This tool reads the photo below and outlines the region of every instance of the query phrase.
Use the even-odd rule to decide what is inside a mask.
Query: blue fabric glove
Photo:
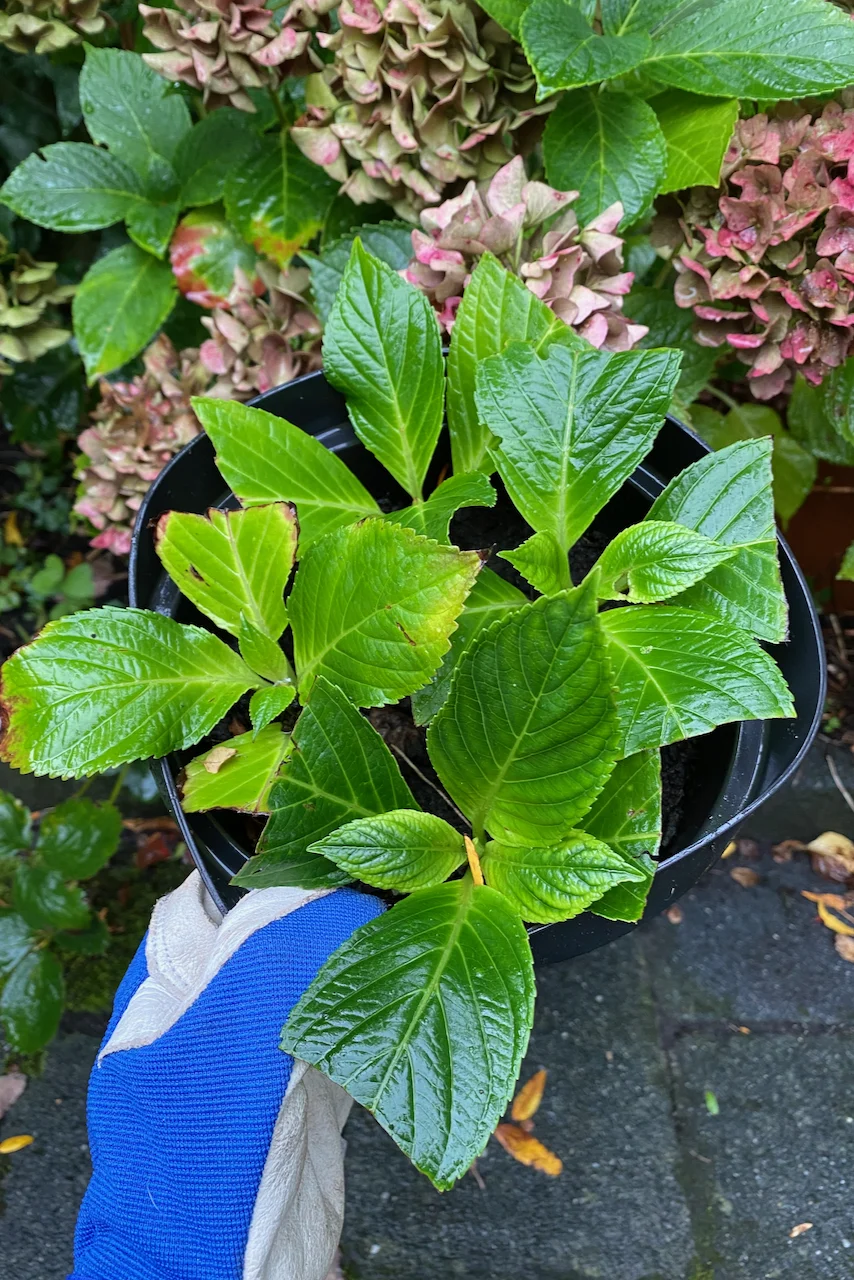
[[[156,905],[148,933],[117,992],[113,1015],[89,1083],[88,1122],[94,1171],[78,1219],[73,1280],[324,1280],[333,1258],[343,1217],[343,1144],[340,1134],[351,1101],[335,1084],[278,1049],[281,1029],[291,1009],[330,954],[382,908],[377,899],[346,889],[312,894],[300,889],[270,889],[251,892],[221,921],[195,872],[180,888]]]

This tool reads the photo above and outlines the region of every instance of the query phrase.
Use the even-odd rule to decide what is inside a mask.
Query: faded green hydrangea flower
[[[9,373],[15,363],[35,360],[50,350],[64,344],[71,336],[70,330],[57,323],[52,308],[69,300],[74,292],[74,286],[57,284],[55,263],[37,261],[22,249],[11,260],[13,264],[5,279],[0,279],[0,373]],[[6,255],[7,243],[0,238],[0,260]]]

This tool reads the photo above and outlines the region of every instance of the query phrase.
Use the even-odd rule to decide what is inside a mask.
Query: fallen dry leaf
[[[741,838],[736,841],[738,856],[742,859],[748,861],[753,861],[759,859],[761,852],[759,844],[756,840],[749,838]]]
[[[756,871],[747,867],[735,867],[730,872],[730,877],[744,888],[754,887],[760,883],[760,877]]]
[[[227,761],[234,757],[237,753],[235,748],[222,745],[214,748],[208,753],[204,760],[204,769],[211,774],[216,774]]]
[[[674,905],[666,910],[665,914],[670,923],[677,926],[683,922],[684,916],[682,909],[678,905]]]
[[[722,859],[726,859],[733,855],[737,850],[737,841],[731,841],[726,847],[721,855]]]
[[[558,1176],[562,1170],[562,1161],[539,1141],[515,1124],[502,1123],[498,1125],[495,1131],[495,1137],[508,1153],[519,1162],[554,1177]]]
[[[817,907],[818,913],[825,926],[836,933],[850,938],[854,938],[854,927],[844,922],[833,915],[831,911],[824,902],[818,900]]]
[[[831,893],[825,893],[819,894],[808,891],[802,890],[800,895],[816,903],[822,902],[828,907],[840,912],[844,915],[854,903],[854,893],[849,893],[842,895]],[[851,918],[851,923],[854,923],[854,918]]]
[[[511,1112],[512,1119],[518,1123],[531,1119],[538,1109],[542,1100],[547,1074],[547,1070],[538,1070],[517,1093],[512,1103]]]
[[[796,1238],[812,1228],[813,1224],[810,1222],[806,1222],[796,1225],[789,1233],[789,1238],[792,1239]]]
[[[837,934],[834,941],[835,949],[842,959],[854,964],[854,938]]]
[[[10,1109],[23,1093],[26,1087],[27,1080],[23,1074],[18,1072],[11,1072],[0,1077],[0,1119]]]
[[[173,818],[164,816],[149,818],[125,818],[122,823],[123,827],[136,833],[159,832],[173,832],[177,834],[179,830],[177,823]]]
[[[807,847],[804,843],[798,840],[788,839],[772,846],[772,856],[776,862],[783,863],[792,861],[794,853],[805,851]]]
[[[834,881],[843,883],[854,876],[854,842],[837,832],[828,831],[823,833],[808,844],[807,848],[811,855],[812,866],[816,873]]]
[[[27,1147],[33,1143],[34,1139],[31,1135],[16,1135],[7,1138],[0,1142],[0,1155],[7,1155],[15,1153]]]

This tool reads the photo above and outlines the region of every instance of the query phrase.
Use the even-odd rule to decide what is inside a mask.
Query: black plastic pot
[[[784,784],[798,766],[817,732],[825,696],[826,672],[820,629],[807,585],[783,538],[779,540],[783,579],[790,609],[790,639],[770,648],[793,692],[797,718],[723,726],[701,739],[701,766],[694,768],[679,827],[659,865],[649,899],[648,913],[660,912],[693,885],[721,853],[745,819]],[[161,514],[172,509],[200,513],[212,506],[235,505],[216,467],[211,441],[203,434],[186,446],[161,473],[146,496],[136,521],[130,563],[130,603],[188,621],[204,622],[162,571],[155,551],[152,527]],[[318,372],[259,397],[253,404],[297,424],[342,457],[380,502],[401,506],[407,498],[355,436],[349,424],[343,399]],[[242,893],[228,882],[250,855],[238,821],[226,813],[184,815],[175,784],[183,761],[170,756],[152,764],[160,790],[211,893],[224,910],[233,905]],[[669,417],[650,455],[596,521],[610,536],[640,517],[671,477],[709,450],[702,440]],[[588,952],[622,935],[634,926],[586,914],[568,922],[531,928],[531,940],[537,962],[553,962]],[[441,443],[435,465],[437,471],[444,461]]]

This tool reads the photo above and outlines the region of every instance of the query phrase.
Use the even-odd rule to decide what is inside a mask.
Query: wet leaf
[[[759,884],[760,878],[756,871],[746,867],[736,867],[731,870],[730,875],[732,879],[744,888],[754,887]]]
[[[561,1173],[563,1166],[561,1160],[538,1140],[517,1125],[502,1123],[495,1130],[495,1137],[506,1151],[516,1160],[522,1164],[536,1169],[554,1178]]]
[[[833,831],[826,831],[805,846],[812,856],[812,866],[817,873],[828,879],[843,883],[854,876],[854,843],[845,836]]]
[[[531,1119],[539,1108],[542,1099],[548,1072],[542,1068],[534,1074],[519,1090],[514,1098],[511,1108],[512,1119],[518,1123]]]
[[[8,1155],[13,1154],[29,1146],[34,1142],[34,1138],[30,1135],[17,1135],[8,1137],[0,1142],[0,1155]]]
[[[854,927],[845,923],[833,915],[831,911],[824,901],[818,899],[817,904],[818,914],[827,928],[840,935],[850,938],[854,938]]]

